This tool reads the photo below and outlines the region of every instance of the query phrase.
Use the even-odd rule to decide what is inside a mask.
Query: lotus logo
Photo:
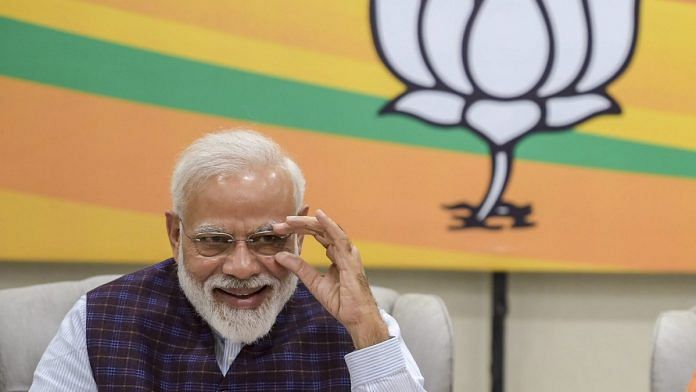
[[[405,84],[407,90],[388,104],[381,113],[403,113],[440,127],[467,127],[489,144],[492,161],[492,175],[486,195],[478,206],[461,203],[447,206],[461,223],[453,228],[481,227],[494,228],[486,220],[492,216],[511,216],[513,227],[527,227],[531,206],[519,207],[501,200],[510,176],[516,143],[530,133],[543,130],[565,130],[596,115],[621,112],[618,105],[608,94],[605,87],[626,69],[635,46],[638,0],[371,0],[371,16],[374,41],[381,58],[390,71]],[[457,211],[470,211],[465,216],[457,215]]]

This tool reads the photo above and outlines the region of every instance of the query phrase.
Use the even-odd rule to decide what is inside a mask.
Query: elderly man
[[[166,227],[174,258],[122,277],[87,293],[74,305],[39,363],[31,390],[92,391],[139,390],[326,391],[333,390],[398,391],[422,391],[423,378],[403,342],[395,321],[377,307],[367,282],[360,256],[341,227],[319,209],[314,216],[307,216],[308,207],[303,204],[304,178],[298,166],[271,140],[250,131],[230,131],[203,136],[188,148],[179,159],[172,177],[173,212],[166,212]],[[323,275],[299,257],[304,235],[311,235],[324,246],[331,265]]]

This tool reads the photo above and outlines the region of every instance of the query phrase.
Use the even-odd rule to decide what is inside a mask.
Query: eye
[[[259,245],[271,245],[280,243],[285,241],[285,237],[275,235],[271,234],[260,234],[258,235],[254,235],[249,238],[250,242]]]
[[[197,237],[196,238],[197,241],[203,244],[222,244],[227,243],[233,241],[230,237],[222,235],[209,234],[207,235],[201,235]]]

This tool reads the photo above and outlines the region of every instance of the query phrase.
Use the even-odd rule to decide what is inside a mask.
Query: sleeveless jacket
[[[209,326],[197,313],[185,296],[179,285],[174,261],[171,259],[126,276],[90,291],[87,295],[87,316],[86,325],[87,349],[94,378],[100,391],[263,391],[350,391],[350,379],[343,356],[354,349],[347,331],[313,297],[301,283],[278,317],[270,333],[252,345],[245,345],[232,364],[226,376],[223,376],[216,362],[214,336]]]

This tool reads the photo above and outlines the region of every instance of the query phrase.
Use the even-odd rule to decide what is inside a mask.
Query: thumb
[[[279,264],[293,273],[300,279],[312,293],[321,275],[318,271],[299,256],[289,252],[280,252],[274,256],[275,261],[279,263]]]

